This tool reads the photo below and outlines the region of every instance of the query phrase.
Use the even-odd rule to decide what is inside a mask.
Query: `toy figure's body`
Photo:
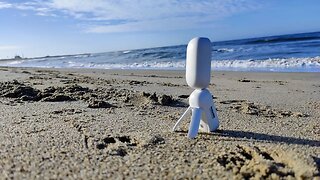
[[[205,38],[194,38],[189,42],[187,50],[186,75],[187,84],[191,87],[195,89],[192,93],[189,98],[189,106],[188,108],[177,122],[173,128],[173,131],[175,131],[177,127],[190,109],[192,110],[192,114],[191,121],[189,127],[188,138],[195,138],[198,132],[199,128],[206,132],[210,132],[216,130],[219,126],[219,122],[217,114],[216,109],[213,102],[212,95],[207,88],[210,82],[211,64],[211,43],[209,39]]]

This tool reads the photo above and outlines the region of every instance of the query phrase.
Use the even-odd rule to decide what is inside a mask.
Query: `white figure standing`
[[[189,110],[192,109],[192,115],[188,133],[188,138],[192,139],[195,138],[198,132],[199,128],[206,132],[210,132],[216,130],[219,126],[219,122],[215,106],[211,94],[207,88],[209,86],[211,74],[211,56],[212,48],[210,40],[207,38],[200,37],[194,38],[188,43],[187,51],[186,66],[186,79],[188,86],[189,86],[195,89],[191,94],[189,98],[189,106],[188,108],[177,122],[173,128],[174,132],[178,126],[186,115]]]

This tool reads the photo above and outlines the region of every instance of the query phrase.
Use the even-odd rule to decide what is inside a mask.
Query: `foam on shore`
[[[149,69],[172,70],[183,70],[185,67],[185,60],[170,60],[156,61],[148,60],[150,61],[132,62],[134,63],[123,62],[117,63],[114,61],[99,61],[101,62],[92,61],[86,57],[72,56],[69,57],[41,58],[37,59],[17,60],[0,62],[0,66],[25,67],[31,67],[54,68],[86,68],[109,69]],[[273,59],[259,60],[213,60],[211,65],[214,70],[248,71],[275,71],[279,72],[283,71],[290,72],[320,72],[320,57],[296,58],[285,58],[281,59],[277,58]]]

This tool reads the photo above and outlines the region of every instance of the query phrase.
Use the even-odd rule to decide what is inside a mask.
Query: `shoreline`
[[[195,140],[189,140],[186,136],[190,116],[184,120],[178,132],[171,132],[172,127],[188,106],[188,96],[194,90],[187,86],[185,80],[185,71],[146,70],[69,69],[0,67],[0,107],[3,111],[0,115],[0,173],[6,178],[31,179],[68,178],[122,178],[126,179],[139,178],[212,178],[216,179],[271,178],[315,178],[320,176],[320,128],[319,124],[320,114],[320,73],[312,72],[253,72],[213,71],[209,89],[214,95],[214,99],[221,125],[216,133],[200,133]]]

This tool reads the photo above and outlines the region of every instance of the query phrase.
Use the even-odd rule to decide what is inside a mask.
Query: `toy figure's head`
[[[198,37],[197,38],[193,38],[188,44],[187,50],[186,67],[186,78],[187,84],[191,87],[196,89],[200,89],[207,88],[210,82],[211,64],[211,54],[212,48],[210,40],[208,38]]]

